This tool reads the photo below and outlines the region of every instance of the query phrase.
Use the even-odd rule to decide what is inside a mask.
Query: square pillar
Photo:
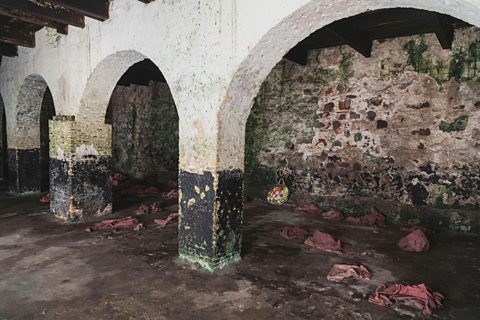
[[[111,173],[111,155],[109,151],[111,135],[111,126],[101,123],[94,124],[76,122],[74,116],[56,116],[50,123],[50,185],[51,195],[50,210],[58,217],[66,221],[73,221],[86,220],[92,217],[111,213],[112,208]]]
[[[198,263],[207,270],[214,271],[234,262],[240,260],[242,234],[243,206],[242,200],[243,190],[243,172],[239,170],[230,170],[213,172],[205,171],[201,173],[194,173],[180,170],[179,177],[179,211],[180,215],[179,228],[179,250],[180,258],[191,263]]]

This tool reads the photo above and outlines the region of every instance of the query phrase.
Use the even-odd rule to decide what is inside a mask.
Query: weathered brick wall
[[[274,181],[275,175],[284,176],[293,189],[320,196],[372,196],[402,203],[447,208],[478,208],[480,204],[480,78],[480,30],[472,28],[456,31],[453,50],[442,50],[434,35],[399,38],[375,42],[371,58],[366,59],[348,47],[341,47],[310,51],[308,66],[302,67],[287,61],[278,64],[264,83],[253,108],[247,124],[246,151],[246,188],[257,193],[263,191],[262,187]]]
[[[107,115],[107,122],[113,123],[112,132],[112,151],[114,171],[124,173],[139,178],[154,174],[158,175],[165,171],[178,172],[178,116],[176,107],[167,84],[159,82],[150,82],[149,86],[136,85],[124,86],[117,86],[112,95]]]

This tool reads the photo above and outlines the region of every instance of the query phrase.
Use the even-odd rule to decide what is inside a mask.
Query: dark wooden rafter
[[[85,27],[85,17],[87,17],[102,21],[108,20],[110,4],[112,0],[0,0],[0,56],[13,56],[17,55],[17,45],[29,47],[35,47],[35,32],[44,27],[56,29],[58,33],[67,35],[69,25],[82,28]],[[145,3],[153,2],[155,0],[138,0]]]
[[[330,25],[318,30],[302,41],[285,56],[285,58],[301,65],[305,65],[308,50],[335,47],[343,45],[348,45],[366,57],[371,57],[372,41],[400,37],[407,37],[422,34],[435,33],[441,46],[445,49],[451,49],[454,36],[454,29],[472,26],[467,23],[447,15],[429,11],[406,8],[398,8],[396,9],[385,9],[372,11],[335,22]]]
[[[307,48],[300,43],[289,51],[285,56],[286,59],[303,66],[306,66],[308,61],[308,48]]]
[[[0,25],[0,41],[10,44],[19,45],[32,48],[35,47],[35,35],[34,31],[21,29],[16,29],[10,26],[6,25]]]
[[[9,9],[1,6],[0,2],[0,16],[5,16],[36,25],[44,27],[48,27],[56,29],[59,33],[67,35],[68,31],[68,25],[60,23],[31,14],[27,12],[23,12],[18,10],[13,9]]]
[[[84,15],[88,17],[102,21],[106,21],[109,17],[109,8],[110,0],[47,0],[51,3]]]
[[[17,46],[12,44],[5,43],[1,43],[0,41],[0,56],[5,56],[12,57],[17,56]]]
[[[51,3],[47,1],[40,2],[40,1],[33,2],[28,0],[2,0],[0,3],[0,14],[17,18],[22,19],[22,17],[36,17],[41,19],[53,21],[57,23],[74,26],[82,28],[85,26],[85,21],[84,16],[71,10],[66,9],[60,6]]]
[[[454,35],[454,29],[451,22],[443,15],[433,12],[429,12],[427,16],[433,30],[437,37],[437,38],[443,49],[451,49],[453,41]]]
[[[363,33],[359,28],[351,24],[346,21],[342,20],[334,23],[328,26],[327,28],[330,32],[335,34],[339,38],[346,44],[361,54],[365,57],[371,57],[372,45],[372,41],[367,34]]]

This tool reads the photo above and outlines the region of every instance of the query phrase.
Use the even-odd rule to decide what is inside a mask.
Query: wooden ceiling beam
[[[302,66],[306,66],[308,62],[308,49],[305,47],[300,43],[289,51],[285,56],[284,58],[290,61]]]
[[[12,44],[5,43],[1,43],[0,41],[0,56],[5,56],[12,57],[17,56],[18,52],[17,51],[17,46]]]
[[[66,35],[68,34],[68,25],[55,22],[51,20],[45,19],[40,18],[33,15],[18,11],[1,8],[0,4],[0,16],[5,16],[36,25],[42,27],[49,27],[57,30],[57,32]]]
[[[82,28],[85,26],[84,16],[82,15],[58,6],[52,5],[51,3],[38,1],[34,2],[27,0],[2,0],[0,3],[0,14],[9,15],[8,13],[18,15],[19,17],[24,16],[32,16],[53,21],[62,24],[70,25]]]
[[[35,32],[33,31],[22,29],[18,29],[11,27],[7,25],[0,25],[0,41],[6,43],[15,45],[19,45],[32,48],[35,47]]]
[[[84,15],[97,20],[104,21],[109,18],[109,8],[110,0],[47,0],[52,4],[61,6],[65,8]]]
[[[370,39],[368,35],[363,32],[357,27],[347,22],[343,21],[337,21],[326,27],[329,31],[333,33],[346,44],[361,54],[365,57],[371,57],[372,45],[372,39]]]
[[[453,41],[454,35],[454,29],[452,25],[446,18],[446,17],[440,14],[432,12],[427,12],[427,18],[431,25],[433,29],[433,31],[436,35],[439,42],[443,49],[451,49]]]

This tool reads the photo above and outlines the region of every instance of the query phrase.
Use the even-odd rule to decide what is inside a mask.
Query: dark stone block
[[[333,102],[330,102],[324,105],[324,111],[327,112],[332,112],[334,110],[334,106],[335,106]]]
[[[343,101],[339,101],[339,110],[349,110],[351,106],[351,99],[347,98]]]
[[[360,119],[361,115],[355,112],[351,111],[350,114],[350,118],[351,120]]]
[[[217,243],[218,245],[215,256],[219,260],[225,257],[234,257],[240,254],[242,234],[243,210],[243,173],[239,170],[223,171],[218,173],[218,188],[216,198],[217,203],[219,204],[218,221],[219,230],[216,235],[218,239]]]
[[[377,129],[384,129],[388,127],[388,122],[384,120],[377,120]]]
[[[195,262],[212,271],[220,268],[240,258],[241,237],[243,202],[243,174],[239,169],[230,171],[220,171],[215,175],[210,172],[205,172],[201,174],[179,171],[179,186],[181,193],[181,199],[179,204],[181,213],[179,229],[179,251],[181,258],[191,262]],[[219,181],[214,181],[217,175]]]
[[[201,174],[192,173],[184,171],[179,171],[179,189],[181,192],[181,198],[179,203],[181,215],[179,230],[179,242],[180,252],[190,256],[209,257],[213,257],[213,226],[215,194],[214,185],[214,178],[211,172],[205,172]]]
[[[111,213],[111,203],[112,195],[110,178],[111,176],[111,157],[107,156],[100,156],[86,159],[50,159],[50,165],[51,169],[50,173],[51,181],[51,210],[54,214],[63,219],[68,221],[85,220],[95,215],[101,215]]]
[[[412,133],[411,131],[412,135],[416,135],[417,134],[423,136],[428,136],[432,133],[431,132],[429,128],[421,128],[417,130],[413,130]]]
[[[68,174],[68,161],[64,159],[63,160],[51,158],[50,161],[50,190],[51,194],[50,207],[51,211],[58,216],[62,216],[63,217],[67,215],[69,208],[70,199],[71,191],[71,182],[70,178]]]
[[[373,111],[368,111],[367,114],[367,119],[371,121],[374,121],[376,117],[376,113]]]
[[[18,149],[8,149],[9,188],[11,192],[19,194],[25,193],[40,192],[40,149],[28,149],[24,150]]]
[[[410,105],[406,106],[409,108],[416,109],[421,109],[430,108],[430,103],[428,102],[424,102],[419,104],[414,105]]]

